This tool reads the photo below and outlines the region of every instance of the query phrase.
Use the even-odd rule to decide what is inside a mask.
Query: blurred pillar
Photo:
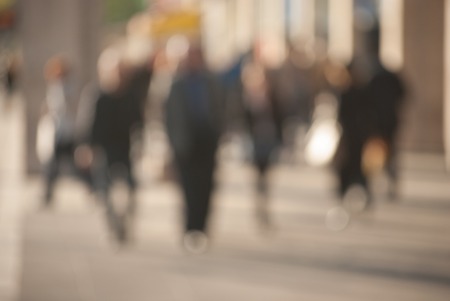
[[[329,0],[329,21],[328,25],[329,39],[328,53],[331,58],[340,62],[349,63],[353,55],[353,0]]]
[[[444,8],[445,0],[424,1],[420,0],[406,0],[404,4],[404,72],[409,90],[408,101],[410,102],[405,121],[403,147],[419,151],[426,151],[443,152],[443,132],[444,66]]]
[[[403,31],[404,15],[404,0],[380,0],[380,16],[381,38],[381,59],[386,67],[394,71],[398,71],[402,69],[403,65],[404,40],[403,37],[404,29]]]
[[[329,33],[329,18],[330,14],[329,3],[330,0],[314,0],[314,19],[315,43],[322,47],[320,44],[328,45]]]
[[[221,65],[226,63],[230,58],[233,48],[232,38],[230,33],[229,14],[229,7],[228,0],[217,0],[213,1],[203,0],[201,6],[203,19],[202,24],[202,38],[204,47],[208,61],[214,66],[221,67]]]
[[[280,1],[266,0],[259,0],[260,4],[259,9],[260,9],[259,16],[260,20],[259,21],[260,28],[259,32],[263,37],[268,36],[275,38],[279,41],[280,40],[284,41],[285,35],[285,2],[281,0]]]
[[[23,89],[26,102],[26,163],[28,173],[38,172],[40,167],[35,150],[36,140],[36,130],[42,104],[45,97],[45,82],[43,76],[43,69],[46,62],[50,57],[56,54],[62,54],[70,60],[75,80],[75,97],[78,97],[81,87],[94,78],[95,74],[101,25],[101,0],[19,0],[20,18],[20,34],[24,60]]]
[[[286,28],[285,1],[259,0],[259,27],[258,36],[263,42],[263,52],[265,52],[270,63],[275,65],[280,63],[284,58],[285,54]]]
[[[252,44],[252,43],[255,38],[255,32],[257,13],[254,11],[257,6],[254,0],[235,0],[236,5],[234,13],[235,15],[235,42],[237,51],[244,52],[248,50]]]
[[[315,32],[315,0],[289,0],[289,32],[289,36],[292,41],[301,41],[310,44],[314,44]]]
[[[444,50],[445,56],[445,73],[444,94],[445,98],[444,113],[444,144],[446,156],[446,160],[447,170],[450,170],[450,0],[446,0],[445,5],[445,46]]]

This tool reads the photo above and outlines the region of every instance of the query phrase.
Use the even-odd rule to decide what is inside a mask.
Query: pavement
[[[1,139],[0,150],[0,300],[4,301],[15,300],[19,293],[21,262],[23,223],[24,204],[22,199],[24,190],[23,164],[24,152],[24,139],[24,125],[21,121],[24,117],[23,103],[21,103],[19,95],[16,95],[8,101],[2,98],[0,104],[0,135]]]
[[[254,171],[239,159],[222,159],[217,176],[219,184],[214,200],[214,207],[210,222],[211,247],[207,253],[200,255],[189,255],[181,249],[180,195],[176,185],[160,179],[165,149],[162,136],[150,135],[145,158],[140,163],[138,171],[141,184],[138,193],[139,210],[134,224],[132,241],[128,246],[119,248],[110,238],[104,222],[102,209],[82,184],[70,178],[62,179],[58,184],[53,208],[46,210],[41,209],[42,181],[39,177],[26,179],[19,173],[14,178],[12,170],[21,169],[20,160],[6,160],[6,155],[16,158],[20,143],[7,152],[1,149],[3,159],[1,172],[0,197],[0,300],[42,301],[91,300],[107,301],[174,300],[284,300],[450,300],[450,178],[444,170],[442,156],[430,154],[404,154],[401,158],[401,168],[399,198],[393,202],[387,200],[385,180],[380,176],[375,182],[378,191],[373,211],[354,215],[344,231],[334,231],[326,226],[327,218],[337,202],[334,193],[335,178],[329,170],[308,167],[301,162],[279,164],[270,175],[270,206],[274,228],[270,231],[263,231],[255,218],[256,196],[254,189]],[[8,123],[9,133],[1,133],[12,141],[21,140],[11,133],[23,133],[20,123],[11,118]],[[20,105],[15,118],[20,119]]]

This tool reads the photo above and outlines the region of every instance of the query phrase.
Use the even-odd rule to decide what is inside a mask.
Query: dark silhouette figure
[[[245,63],[242,72],[242,96],[243,108],[248,132],[251,139],[253,150],[253,162],[256,168],[258,174],[257,183],[257,190],[259,195],[259,199],[257,205],[257,216],[262,226],[269,227],[270,223],[268,209],[268,192],[267,173],[274,155],[278,149],[282,142],[282,114],[280,108],[280,102],[278,102],[273,87],[273,83],[267,70],[259,59],[257,51],[255,51],[254,55]]]
[[[390,179],[389,196],[392,201],[397,197],[397,182],[398,178],[397,167],[397,139],[401,113],[403,108],[406,92],[406,86],[400,75],[385,68],[380,59],[380,31],[377,25],[367,33],[366,41],[367,45],[367,66],[371,71],[369,80],[365,88],[368,105],[372,111],[370,118],[372,124],[370,140],[366,148],[366,152],[374,140],[378,142],[384,150],[384,160],[383,165],[379,168],[385,168]]]
[[[184,246],[190,251],[199,252],[203,251],[207,245],[207,220],[210,209],[210,203],[214,185],[213,177],[216,164],[216,153],[221,132],[223,115],[223,102],[224,94],[217,78],[208,71],[204,65],[201,50],[195,47],[189,50],[186,60],[182,64],[178,74],[174,80],[166,104],[166,121],[167,131],[174,158],[174,162],[178,171],[179,180],[182,189],[185,206],[185,229]]]
[[[351,66],[349,70],[351,81],[346,89],[345,88],[340,97],[340,104],[338,114],[338,120],[342,129],[342,134],[337,153],[337,169],[339,177],[339,193],[342,198],[350,187],[355,184],[361,185],[365,190],[369,198],[370,196],[366,174],[363,170],[362,162],[364,146],[370,137],[373,125],[373,119],[371,122],[371,117],[373,113],[372,109],[369,104],[364,83],[358,82],[358,75],[353,68],[355,66]]]
[[[403,106],[405,91],[405,87],[403,82],[399,76],[383,67],[378,59],[373,59],[376,65],[376,69],[373,77],[366,88],[367,96],[369,100],[369,106],[373,109],[372,114],[372,119],[374,122],[372,137],[379,138],[385,144],[386,152],[385,168],[386,168],[390,181],[389,197],[393,200],[397,194],[397,184],[398,176],[396,163],[397,151],[397,142],[398,130],[400,123],[400,116]]]
[[[301,126],[308,128],[311,122],[313,103],[313,82],[312,84],[313,74],[312,65],[309,61],[307,55],[300,50],[295,48],[292,44],[288,43],[288,53],[286,58],[282,65],[276,69],[270,80],[273,86],[272,90],[278,102],[279,111],[282,119],[283,143],[285,148],[289,151],[291,156],[295,153],[295,142],[297,130]]]
[[[143,138],[143,134],[145,123],[145,115],[147,104],[147,99],[149,92],[149,88],[151,80],[153,73],[153,59],[149,59],[141,66],[132,67],[131,65],[129,68],[129,87],[127,88],[129,92],[130,111],[131,117],[135,122],[134,127],[135,125],[134,131],[136,135],[136,143],[142,143]]]
[[[338,152],[338,171],[340,179],[340,193],[342,198],[352,184],[360,184],[366,192],[368,201],[366,205],[370,205],[372,198],[368,183],[368,176],[386,167],[391,180],[390,197],[395,199],[397,178],[396,159],[396,143],[399,124],[399,119],[405,93],[404,83],[398,75],[386,69],[382,64],[379,58],[379,32],[377,27],[367,33],[366,42],[366,48],[363,57],[357,57],[349,68],[351,81],[342,94],[338,117],[342,127],[342,134],[340,146]]]
[[[93,176],[94,186],[100,192],[100,196],[106,208],[109,223],[120,242],[125,242],[128,238],[126,218],[132,217],[136,210],[135,192],[137,184],[134,176],[133,163],[131,154],[132,140],[135,131],[141,130],[144,122],[141,105],[143,93],[140,89],[145,90],[141,86],[149,87],[146,81],[150,81],[151,73],[141,82],[134,82],[135,78],[131,77],[126,65],[120,61],[115,69],[109,70],[109,74],[103,75],[104,79],[103,87],[100,89],[96,103],[90,138],[90,142],[94,152],[94,159]],[[113,183],[117,179],[123,179],[129,187],[129,193],[128,206],[125,213],[121,214],[115,209],[110,196],[110,190]]]
[[[19,74],[20,69],[19,71],[20,65],[19,60],[16,56],[12,56],[14,57],[11,57],[8,63],[7,63],[5,75],[5,85],[8,98],[12,98],[11,97],[17,89],[18,80]]]

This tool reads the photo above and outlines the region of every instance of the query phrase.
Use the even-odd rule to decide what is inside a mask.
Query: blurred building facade
[[[198,4],[202,13],[202,38],[209,60],[218,62],[231,61],[238,55],[246,51],[255,40],[265,40],[281,58],[284,52],[286,39],[315,45],[320,41],[324,44],[330,57],[345,63],[351,60],[358,42],[354,29],[356,11],[366,10],[381,22],[381,57],[387,66],[402,73],[409,87],[408,106],[405,114],[401,145],[404,150],[442,152],[450,147],[450,139],[444,139],[449,135],[445,129],[450,127],[450,106],[444,105],[450,102],[450,95],[446,92],[450,84],[450,80],[445,75],[450,69],[450,60],[445,49],[445,29],[450,27],[450,0],[285,0],[281,1],[265,0],[148,0],[150,9],[158,6],[182,4]],[[25,67],[24,78],[24,90],[28,105],[27,114],[28,143],[27,159],[29,171],[36,170],[38,163],[34,151],[37,114],[40,103],[44,97],[42,70],[45,60],[55,53],[66,53],[76,67],[78,87],[95,77],[95,62],[101,42],[102,13],[105,0],[20,0],[20,30]]]
[[[279,43],[283,48],[285,39],[314,44],[319,40],[324,42],[329,56],[345,63],[350,61],[358,45],[358,37],[355,33],[354,26],[359,11],[370,13],[381,25],[381,58],[387,67],[401,73],[407,83],[408,90],[407,105],[403,119],[400,147],[405,150],[445,153],[450,157],[450,96],[448,92],[450,85],[449,73],[450,69],[450,52],[445,50],[450,47],[450,1],[446,0],[427,1],[415,0],[290,0],[278,1],[256,0],[216,0],[214,1],[202,1],[205,14],[216,16],[210,18],[215,25],[205,22],[205,31],[210,33],[210,52],[220,51],[231,56],[246,50],[254,39],[266,39],[273,44]],[[179,2],[196,2],[188,0],[179,0]],[[219,42],[222,47],[216,47]]]

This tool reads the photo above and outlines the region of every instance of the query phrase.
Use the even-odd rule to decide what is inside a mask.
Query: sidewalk
[[[272,174],[271,208],[276,226],[276,232],[263,234],[254,219],[253,171],[248,167],[232,161],[223,162],[218,177],[220,183],[216,196],[211,228],[213,243],[211,250],[203,256],[188,256],[180,250],[179,193],[171,183],[161,183],[156,179],[159,156],[164,149],[157,145],[142,167],[143,181],[138,195],[140,208],[134,230],[134,241],[129,247],[118,250],[108,238],[101,209],[92,200],[84,186],[70,179],[64,179],[58,184],[55,207],[50,211],[40,210],[42,184],[40,178],[24,180],[20,172],[23,128],[20,122],[22,110],[19,102],[11,114],[0,117],[0,134],[5,143],[0,152],[0,301],[20,300],[25,301],[97,300],[101,301],[180,300],[206,301],[215,300],[376,300],[448,300],[450,292],[450,178],[444,171],[441,156],[409,154],[402,156],[401,199],[398,203],[388,203],[380,193],[374,212],[356,217],[345,231],[334,232],[327,229],[324,222],[327,212],[336,203],[333,192],[334,178],[327,170],[284,164],[277,167]]]
[[[334,232],[327,229],[324,222],[327,211],[334,203],[332,188],[333,178],[325,171],[308,168],[303,169],[282,165],[273,172],[272,210],[278,231],[269,236],[260,232],[254,219],[254,194],[251,188],[252,172],[248,167],[231,164],[223,165],[219,176],[221,183],[217,195],[212,223],[213,245],[207,254],[200,256],[190,256],[183,253],[179,245],[179,197],[174,185],[153,181],[143,186],[139,194],[140,209],[134,231],[134,242],[127,248],[116,250],[106,237],[101,211],[90,201],[80,185],[69,180],[63,181],[57,204],[51,212],[29,209],[24,225],[23,264],[20,301],[97,300],[113,301],[180,300],[206,301],[253,300],[421,300],[446,301],[450,295],[450,206],[448,178],[437,171],[430,180],[430,172],[405,172],[402,188],[402,199],[397,203],[390,203],[379,197],[374,213],[357,216],[344,232]]]
[[[21,258],[22,234],[23,192],[24,190],[22,170],[23,170],[22,162],[24,157],[23,136],[24,127],[21,122],[23,119],[23,105],[17,96],[9,106],[5,105],[4,99],[1,99],[0,106],[0,135],[1,139],[0,156],[0,300],[9,301],[15,300],[15,296],[19,294],[19,281],[21,266]]]

